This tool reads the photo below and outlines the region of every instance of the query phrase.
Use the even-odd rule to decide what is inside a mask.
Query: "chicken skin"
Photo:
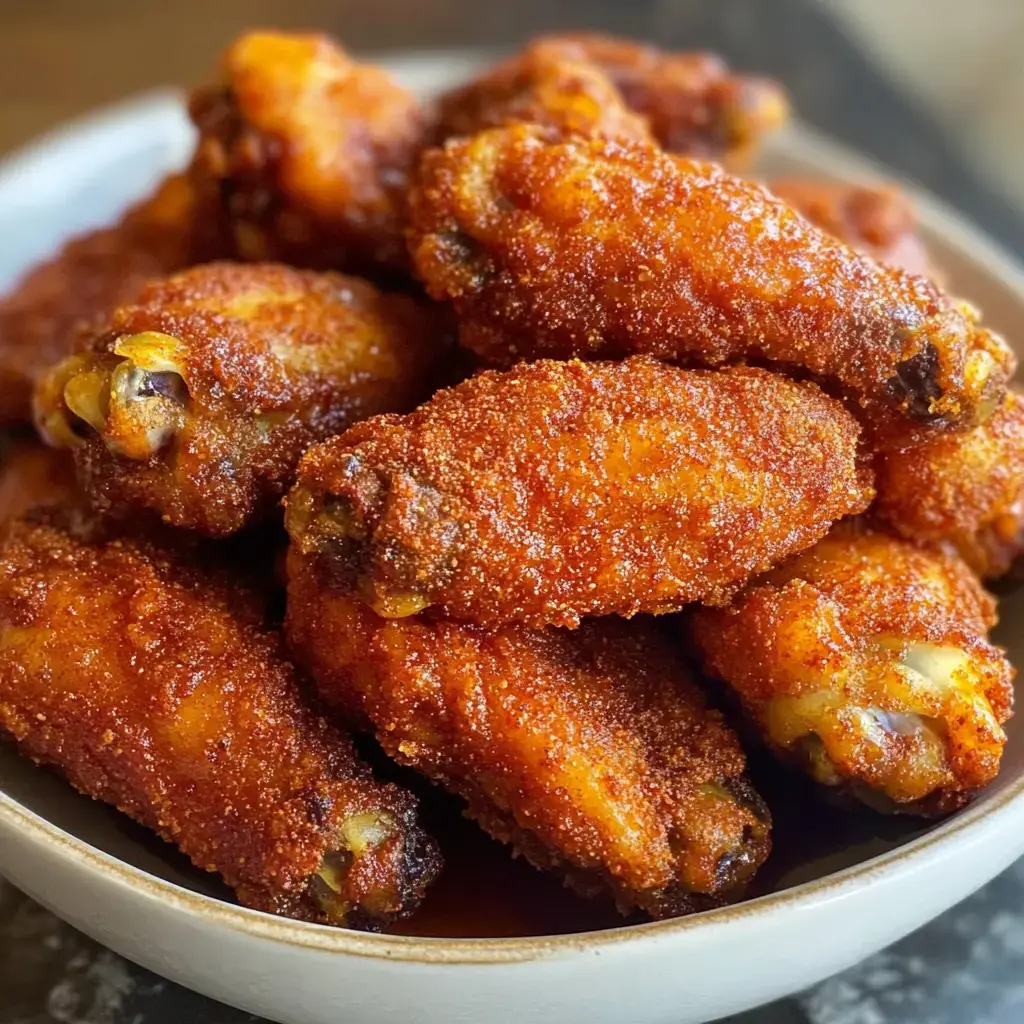
[[[827,786],[840,787],[878,808],[928,814],[953,810],[996,776],[1006,738],[1002,726],[1012,714],[1014,671],[1001,650],[988,643],[987,634],[995,622],[995,604],[969,569],[954,556],[889,537],[854,523],[838,526],[824,541],[755,582],[728,607],[693,611],[689,629],[707,668],[734,689],[770,746]]]
[[[964,429],[986,419],[1000,403],[1015,360],[1005,343],[979,324],[976,312],[947,298],[932,282],[874,261],[822,232],[756,184],[731,177],[716,167],[667,156],[648,144],[596,138],[553,139],[549,129],[524,125],[492,129],[426,153],[411,201],[410,245],[418,274],[434,298],[451,300],[460,319],[460,337],[467,347],[500,364],[541,357],[620,357],[636,352],[711,366],[752,359],[811,374],[858,405],[875,438],[908,440],[944,429]]]
[[[895,186],[851,184],[796,178],[775,180],[769,184],[770,191],[828,234],[869,255],[881,263],[902,268],[911,274],[936,278],[926,247],[917,232],[913,209],[909,198]]]
[[[178,175],[167,178],[152,197],[128,211],[117,224],[70,240],[55,257],[31,269],[6,297],[0,298],[0,426],[31,420],[32,387],[49,366],[73,351],[80,328],[109,314],[116,305],[130,300],[148,280],[226,254],[226,243],[218,236],[215,224],[201,212],[198,197],[185,177]]]
[[[373,413],[407,410],[429,392],[429,375],[443,347],[444,329],[433,310],[403,295],[383,293],[361,279],[278,266],[218,263],[201,266],[147,286],[132,305],[120,307],[84,350],[57,365],[40,384],[36,399],[37,425],[51,443],[72,448],[82,484],[100,511],[125,513],[140,508],[158,512],[166,522],[216,537],[225,536],[274,509],[292,480],[299,457],[308,446]]]
[[[113,805],[181,849],[200,868],[219,873],[246,906],[312,921],[372,928],[412,911],[439,869],[437,848],[416,824],[413,796],[395,786],[378,782],[357,759],[349,741],[303,703],[298,675],[282,655],[279,637],[257,625],[259,600],[228,578],[145,543],[124,540],[97,542],[75,536],[54,524],[13,521],[0,533],[0,726],[29,758],[56,768],[81,792]]]
[[[403,617],[433,605],[450,617],[492,625],[510,621],[575,627],[583,616],[669,612],[695,600],[722,601],[753,574],[820,539],[835,519],[865,509],[873,493],[856,460],[858,429],[852,416],[813,386],[754,369],[690,372],[641,356],[621,363],[542,362],[483,373],[439,394],[410,415],[376,417],[312,449],[302,462],[285,521],[294,545],[318,562],[319,570],[337,589],[358,595],[384,617]]]
[[[530,48],[522,55],[498,66],[481,78],[442,97],[439,103],[436,137],[440,142],[451,137],[472,135],[483,129],[523,123],[543,125],[565,135],[596,135],[651,141],[645,118],[630,111],[607,75],[596,65],[586,60],[573,59],[538,48]]]
[[[373,274],[405,270],[407,256],[402,234],[407,177],[427,136],[427,123],[418,101],[380,68],[355,62],[326,36],[253,32],[241,35],[223,55],[221,82],[195,91],[189,108],[200,135],[191,172],[201,192],[220,203],[240,258],[254,261],[277,260],[301,266]]]
[[[611,895],[623,913],[639,907],[654,917],[676,916],[737,895],[769,851],[769,814],[744,775],[744,757],[737,740],[716,711],[709,711],[669,642],[646,620],[590,619],[574,631],[507,626],[495,630],[417,616],[398,621],[381,618],[364,604],[321,583],[315,560],[291,551],[287,630],[292,650],[315,677],[323,700],[361,728],[371,728],[388,754],[466,799],[467,815],[539,869],[556,871],[583,896]]]
[[[942,436],[915,447],[883,453],[875,461],[878,497],[872,511],[877,520],[908,540],[950,544],[976,573],[988,580],[1004,575],[1024,545],[1024,395],[1011,391],[998,411],[988,422],[966,433]]]
[[[660,147],[671,152],[719,162],[736,171],[746,169],[765,138],[788,121],[789,104],[782,86],[771,80],[732,72],[721,59],[710,53],[667,53],[629,39],[582,33],[538,37],[520,56],[498,67],[494,75],[510,75],[509,69],[538,57],[589,64],[605,73],[628,108],[643,118]]]

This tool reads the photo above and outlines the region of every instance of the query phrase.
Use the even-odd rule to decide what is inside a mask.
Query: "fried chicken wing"
[[[489,371],[439,394],[411,415],[374,418],[309,451],[287,507],[286,524],[294,545],[316,559],[322,576],[340,591],[355,592],[386,617],[409,615],[434,604],[451,617],[493,625],[507,621],[576,626],[582,616],[672,611],[693,600],[722,601],[751,575],[820,539],[834,519],[865,508],[873,492],[856,463],[858,429],[852,416],[816,388],[759,370],[687,371],[641,356],[621,363],[537,362],[502,373]]]
[[[988,422],[967,433],[939,437],[916,447],[883,453],[876,460],[877,501],[872,510],[877,519],[909,540],[950,544],[982,578],[994,579],[1004,574],[1024,546],[1024,396],[1011,391],[998,411]]]
[[[8,295],[0,299],[0,425],[31,420],[31,388],[48,367],[72,351],[80,328],[133,297],[147,280],[225,254],[214,225],[201,214],[197,195],[183,175],[168,177],[152,197],[127,212],[117,225],[86,234],[67,243],[55,257],[30,270]]]
[[[839,182],[792,178],[771,181],[770,191],[830,235],[867,254],[882,263],[902,268],[912,274],[934,278],[936,274],[923,241],[917,233],[914,212],[909,198],[895,186],[877,185],[851,185]]]
[[[999,406],[1014,359],[1006,344],[978,323],[976,312],[947,298],[933,282],[875,262],[822,232],[756,184],[733,178],[714,167],[664,155],[649,145],[597,138],[553,140],[537,125],[492,129],[427,153],[411,201],[410,247],[419,274],[434,298],[451,299],[459,316],[463,343],[499,364],[540,357],[616,357],[635,352],[714,366],[744,360],[766,361],[812,373],[856,402],[877,435],[893,432],[900,438],[979,423]]]
[[[66,505],[76,499],[74,466],[68,453],[48,447],[35,438],[18,436],[9,438],[0,444],[0,523],[18,517],[35,508]]]
[[[0,724],[30,759],[56,767],[80,791],[111,804],[176,845],[200,868],[220,873],[246,906],[309,920],[372,927],[413,910],[438,869],[438,850],[415,823],[415,801],[405,790],[375,781],[347,741],[301,702],[298,675],[281,654],[279,638],[256,625],[249,596],[229,580],[146,544],[124,541],[90,544],[50,524],[13,522],[0,534]]]
[[[630,111],[607,75],[595,64],[531,48],[521,55],[495,67],[481,78],[443,96],[439,103],[436,137],[440,142],[450,137],[472,135],[483,129],[525,122],[543,125],[565,134],[596,135],[650,140],[651,136],[644,118]]]
[[[722,162],[736,171],[748,166],[764,138],[787,122],[789,115],[789,102],[780,84],[769,79],[733,73],[719,57],[708,53],[667,53],[635,41],[596,34],[543,35],[531,44],[526,53],[593,63],[609,77],[630,109],[643,116],[658,143],[665,149],[675,153]]]
[[[361,279],[268,265],[219,264],[201,266],[147,286],[132,305],[122,306],[85,349],[56,366],[39,386],[36,399],[37,424],[49,442],[72,448],[81,480],[99,509],[114,512],[141,507],[157,511],[167,522],[214,536],[228,535],[273,508],[292,481],[297,461],[307,446],[370,414],[410,408],[429,391],[431,366],[443,349],[444,327],[431,309],[403,295],[383,293]]]
[[[1012,714],[1012,669],[1001,650],[989,644],[986,634],[995,621],[995,603],[963,562],[936,549],[923,548],[853,524],[843,524],[813,548],[753,584],[728,607],[693,611],[690,630],[707,667],[737,693],[769,744],[827,786],[841,786],[876,807],[931,814],[954,809],[996,776],[1006,738],[1002,726]]]
[[[234,235],[238,256],[248,260],[277,260],[302,266],[364,272],[404,270],[408,260],[402,234],[406,180],[429,130],[419,102],[382,69],[353,61],[329,38],[319,35],[249,32],[238,38],[223,55],[221,83],[194,91],[189,108],[200,135],[191,172],[201,191],[219,200]]]
[[[424,617],[384,620],[356,599],[321,585],[314,560],[292,551],[287,632],[294,652],[316,677],[322,697],[361,727],[370,727],[388,753],[466,799],[468,816],[539,869],[559,871],[571,886],[586,896],[610,894],[624,913],[638,906],[654,917],[675,916],[710,904],[710,898],[735,896],[769,853],[769,816],[744,774],[744,757],[735,736],[716,712],[709,710],[668,642],[649,621],[590,620],[573,631],[506,626],[497,630]]]

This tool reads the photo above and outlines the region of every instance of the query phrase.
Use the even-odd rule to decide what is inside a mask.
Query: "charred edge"
[[[939,382],[940,367],[939,354],[934,345],[929,342],[915,355],[897,365],[896,373],[887,383],[886,387],[889,394],[908,415],[917,420],[932,423],[940,421],[943,417],[933,411],[936,403],[942,396],[942,388]]]

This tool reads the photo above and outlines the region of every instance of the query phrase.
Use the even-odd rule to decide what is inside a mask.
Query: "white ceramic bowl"
[[[53,776],[20,761],[8,745],[0,746],[0,871],[42,904],[132,960],[193,989],[286,1024],[456,1024],[511,1024],[547,1020],[568,1024],[695,1024],[775,999],[840,970],[909,932],[975,890],[1024,851],[1024,724],[1013,724],[1001,776],[972,806],[937,827],[877,818],[870,834],[817,834],[803,859],[776,879],[784,891],[696,917],[566,936],[510,939],[431,939],[369,935],[276,919],[217,900],[209,883],[103,806],[80,797]],[[0,287],[69,233],[105,221],[187,154],[191,135],[176,96],[159,95],[124,105],[48,137],[8,161],[0,173]],[[1024,275],[1007,256],[939,204],[922,196],[918,203],[925,236],[958,292],[982,306],[991,325],[1010,334],[1024,318]],[[799,129],[778,140],[764,171],[855,179],[878,176],[878,169]],[[473,59],[457,54],[403,62],[398,71],[425,91],[465,75]],[[1024,594],[1005,600],[1000,639],[1024,665]]]

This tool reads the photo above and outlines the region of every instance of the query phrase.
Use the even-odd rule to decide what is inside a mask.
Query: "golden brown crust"
[[[541,36],[531,44],[526,53],[594,64],[608,76],[629,108],[645,118],[655,139],[666,150],[688,156],[716,160],[737,171],[747,167],[764,138],[787,122],[790,104],[780,84],[769,79],[733,73],[718,56],[708,53],[669,53],[629,40],[592,33]]]
[[[301,464],[298,482],[288,500],[287,522],[292,541],[307,553],[319,553],[322,572],[341,590],[356,590],[384,615],[403,615],[432,604],[455,618],[492,624],[505,621],[576,626],[582,616],[670,611],[694,600],[722,601],[750,576],[822,537],[833,520],[865,508],[873,492],[856,465],[857,425],[845,409],[815,388],[759,370],[687,371],[639,357],[620,363],[540,362],[482,374],[437,395],[408,417],[376,417],[311,450]]]
[[[152,197],[128,211],[116,225],[89,233],[68,241],[57,255],[31,269],[7,296],[0,299],[0,424],[30,420],[32,387],[48,367],[72,351],[80,329],[134,296],[146,281],[196,262],[225,255],[227,245],[217,238],[216,228],[199,208],[199,199],[183,175],[174,175],[165,180]]]
[[[981,422],[1000,402],[1014,358],[1003,342],[976,323],[976,314],[954,303],[929,281],[877,263],[823,233],[757,185],[731,177],[717,168],[667,156],[646,144],[598,139],[552,140],[537,126],[493,129],[428,152],[411,199],[410,245],[417,271],[434,297],[453,301],[465,345],[502,364],[542,356],[616,357],[636,352],[712,365],[743,360],[764,360],[813,373],[854,400],[877,432],[895,431],[900,437]]]
[[[772,180],[769,185],[771,192],[830,235],[888,265],[900,267],[912,274],[936,278],[925,246],[918,234],[913,207],[907,195],[894,185],[853,185],[816,179],[789,178]]]
[[[483,76],[442,96],[439,102],[435,138],[440,142],[450,137],[472,135],[483,129],[525,122],[546,126],[564,134],[596,135],[651,140],[645,118],[631,112],[610,80],[599,67],[586,60],[575,60],[529,47],[525,52],[491,69]]]
[[[330,273],[299,271],[273,264],[248,265],[207,264],[146,286],[134,304],[117,309],[107,325],[89,340],[88,348],[55,367],[36,392],[37,423],[51,442],[72,446],[81,481],[100,510],[115,511],[142,507],[158,512],[166,521],[214,536],[225,536],[272,509],[292,481],[298,459],[311,443],[336,433],[357,420],[376,413],[408,409],[429,392],[434,363],[444,349],[444,325],[432,309],[405,296],[383,293],[363,280]]]
[[[292,550],[287,630],[292,649],[314,675],[324,700],[361,724],[368,723],[388,753],[466,799],[468,816],[540,869],[555,870],[583,895],[612,894],[623,913],[638,906],[656,917],[672,916],[708,905],[706,897],[733,896],[769,852],[768,813],[744,776],[744,758],[736,738],[716,712],[709,711],[674,650],[650,621],[590,620],[574,631],[508,626],[495,631],[449,621],[413,617],[398,622],[381,618],[357,600],[320,587],[313,562]]]
[[[402,236],[406,180],[426,137],[427,123],[418,101],[381,68],[354,62],[328,36],[250,32],[239,37],[223,54],[221,83],[195,91],[189,107],[200,134],[191,172],[201,191],[220,202],[235,239],[239,257],[250,260],[277,260],[302,266],[364,272],[404,270],[408,260]]]
[[[995,623],[995,604],[966,566],[956,558],[847,523],[834,529],[826,540],[754,583],[727,608],[694,610],[689,625],[707,668],[734,688],[772,746],[801,763],[822,783],[846,786],[865,799],[893,808],[926,813],[953,809],[996,776],[1006,738],[1001,727],[1012,714],[1014,671],[1001,651],[987,642],[987,631]]]
[[[940,437],[909,449],[882,453],[875,462],[878,497],[872,512],[881,522],[909,540],[950,544],[981,577],[991,579],[1004,575],[1024,544],[1024,396],[1011,391],[998,411],[988,422],[966,433]]]
[[[15,436],[0,442],[0,523],[21,516],[32,509],[68,504],[77,498],[73,463],[69,454],[46,446],[33,436]]]
[[[373,925],[412,910],[437,870],[437,850],[415,824],[415,802],[408,792],[374,781],[347,741],[302,704],[297,674],[281,655],[278,637],[255,626],[246,594],[226,578],[177,560],[166,552],[134,542],[85,543],[50,525],[16,522],[4,528],[0,542],[0,723],[32,760],[57,767],[80,791],[111,804],[181,848],[199,868],[219,872],[247,906],[311,920]],[[313,880],[329,871],[338,889],[334,899],[321,898]],[[378,819],[377,836],[367,844],[354,832],[371,819]]]

